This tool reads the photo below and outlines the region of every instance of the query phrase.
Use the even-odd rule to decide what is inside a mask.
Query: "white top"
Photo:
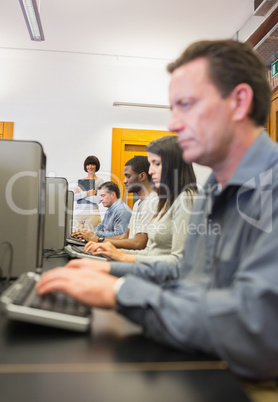
[[[136,262],[149,262],[161,260],[171,263],[175,263],[182,255],[184,245],[187,234],[187,227],[193,203],[193,196],[189,195],[185,192],[182,192],[167,212],[161,217],[161,211],[151,222],[148,226],[148,241],[145,249],[141,250],[123,250],[127,253],[132,254],[136,254]]]
[[[139,200],[135,203],[133,207],[132,216],[130,220],[128,228],[129,228],[129,238],[134,238],[137,233],[148,233],[148,226],[153,218],[157,210],[158,197],[156,192],[152,191],[143,201]]]

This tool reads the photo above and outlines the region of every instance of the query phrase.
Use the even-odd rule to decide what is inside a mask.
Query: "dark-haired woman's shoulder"
[[[195,195],[190,192],[184,191],[182,191],[175,201],[173,205],[175,211],[181,210],[186,213],[191,213],[192,208],[193,206]]]

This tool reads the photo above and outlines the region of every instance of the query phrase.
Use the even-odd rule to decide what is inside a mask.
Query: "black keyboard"
[[[71,244],[64,247],[64,250],[70,257],[75,258],[89,258],[97,260],[108,261],[112,260],[111,259],[111,258],[104,255],[105,254],[97,255],[93,255],[89,252],[87,252],[84,250],[84,246],[79,246],[72,244]]]
[[[86,243],[85,239],[82,239],[76,238],[72,236],[66,238],[66,242],[69,244],[82,245],[86,244]]]
[[[80,252],[86,256],[90,258],[92,258],[97,259],[110,261],[111,259],[105,255],[103,254],[93,255],[89,252],[87,252],[85,251],[85,247],[83,246],[72,245],[72,247],[75,251]]]
[[[62,292],[54,292],[41,296],[36,293],[35,285],[40,276],[31,272],[27,272],[19,277],[9,288],[5,290],[0,300],[4,308],[4,311],[9,318],[35,323],[78,331],[84,332],[89,330],[92,319],[92,312],[90,308],[82,304],[76,300]]]

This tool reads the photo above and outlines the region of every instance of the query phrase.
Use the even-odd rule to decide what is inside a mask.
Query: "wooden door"
[[[13,139],[13,129],[14,123],[12,122],[0,122],[0,139]]]
[[[146,145],[151,141],[166,135],[176,135],[175,133],[171,133],[167,131],[134,129],[129,129],[113,128],[112,139],[112,148],[111,171],[111,180],[115,182],[119,185],[121,192],[121,198],[132,208],[134,203],[137,199],[135,195],[127,193],[123,184],[124,176],[123,172],[125,164],[128,160],[137,155],[147,155],[146,149]]]
[[[270,115],[269,120],[269,132],[270,136],[274,141],[278,142],[278,90],[274,92],[272,96],[271,107]]]

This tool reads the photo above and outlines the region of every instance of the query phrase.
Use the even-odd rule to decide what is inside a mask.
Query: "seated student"
[[[89,251],[95,255],[102,254],[106,255],[114,260],[127,262],[152,261],[162,260],[169,262],[175,262],[182,256],[182,252],[187,232],[187,226],[193,202],[193,196],[196,192],[196,178],[191,164],[188,164],[183,161],[182,152],[177,142],[177,137],[173,136],[166,136],[151,142],[147,147],[148,157],[150,165],[149,171],[157,191],[159,199],[156,213],[148,226],[148,242],[146,248],[142,250],[127,250],[125,251],[117,249],[108,242],[102,244],[91,242],[87,243],[85,247],[85,251]]]
[[[87,259],[73,260],[65,267],[55,269],[43,275],[37,286],[38,293],[42,294],[56,290],[63,291],[91,306],[106,308],[116,308],[122,314],[143,327],[147,335],[160,342],[185,350],[198,350],[216,355],[227,362],[231,371],[240,376],[253,379],[270,379],[278,377],[278,265],[278,147],[264,130],[270,108],[271,91],[267,81],[265,67],[248,44],[230,40],[202,41],[190,45],[180,57],[168,66],[171,76],[169,89],[172,114],[169,129],[177,132],[184,160],[210,166],[213,171],[206,184],[204,194],[194,203],[182,260],[175,264],[167,264],[163,261],[152,263],[92,262]],[[126,263],[135,274],[118,279],[107,272],[118,273]]]
[[[148,226],[152,219],[157,207],[158,198],[156,192],[153,190],[151,177],[148,172],[149,168],[149,163],[147,157],[138,155],[127,161],[124,168],[124,184],[128,193],[135,193],[139,198],[135,203],[133,207],[132,216],[130,220],[127,232],[123,235],[112,237],[105,239],[103,244],[107,242],[118,248],[122,248],[138,250],[145,248],[148,238],[147,234]]]
[[[136,156],[126,162],[124,169],[124,175],[125,177],[123,182],[126,188],[128,193],[136,193],[139,198],[134,204],[131,218],[126,233],[118,236],[110,237],[104,239],[104,243],[108,241],[116,247],[120,247],[128,249],[144,249],[147,243],[148,238],[147,233],[147,228],[155,213],[157,206],[158,197],[155,191],[153,191],[151,177],[148,172],[149,170],[149,163],[146,156]],[[86,241],[91,241],[98,242],[99,238],[96,234],[90,231],[83,231],[75,234],[76,237],[84,239]]]
[[[99,241],[103,241],[105,237],[111,237],[119,235],[125,233],[127,229],[132,213],[131,209],[120,199],[120,192],[119,188],[117,184],[111,181],[107,181],[100,185],[99,190],[100,201],[107,209],[104,216],[103,220],[92,232],[98,236]],[[73,235],[77,235],[82,231],[86,231],[86,229],[78,229]]]

